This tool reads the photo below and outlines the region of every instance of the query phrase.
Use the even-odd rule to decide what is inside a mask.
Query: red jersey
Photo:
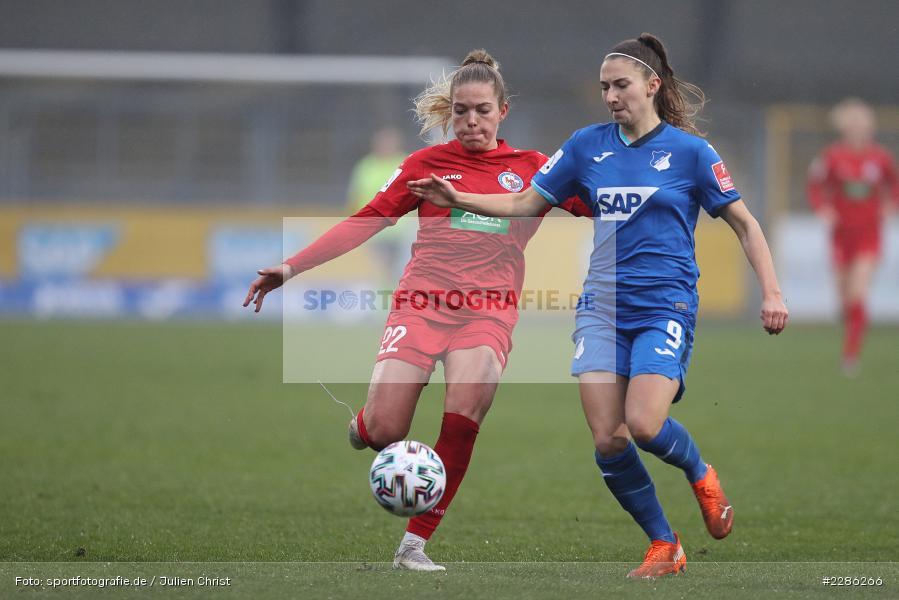
[[[422,149],[409,156],[400,166],[391,179],[369,204],[370,208],[393,221],[414,209],[418,209],[419,229],[410,260],[394,295],[394,310],[411,311],[436,322],[455,323],[477,316],[490,316],[513,327],[518,317],[516,303],[522,289],[525,271],[524,250],[550,206],[537,218],[516,219],[484,217],[457,209],[439,208],[414,196],[406,187],[406,182],[429,177],[431,173],[450,181],[457,191],[484,194],[501,194],[521,191],[530,185],[531,178],[548,158],[537,151],[514,149],[499,139],[497,149],[484,152],[469,152],[456,139],[447,143]],[[589,211],[579,200],[571,199],[561,207],[577,215],[587,215]],[[419,293],[424,291],[429,305],[423,309],[425,297]]]
[[[418,209],[419,231],[412,248],[412,256],[394,293],[393,312],[408,312],[440,323],[457,324],[475,317],[490,317],[513,327],[518,319],[517,301],[522,289],[525,271],[524,250],[550,206],[537,218],[514,219],[485,217],[457,209],[440,208],[418,198],[407,189],[406,182],[429,177],[433,173],[450,181],[458,191],[485,194],[517,193],[530,185],[531,178],[548,158],[537,151],[513,149],[500,139],[496,149],[484,152],[469,152],[457,140],[416,151],[405,160],[367,206],[334,228],[309,247],[286,261],[298,273],[352,249],[408,212]],[[591,212],[578,198],[571,198],[560,207],[578,216],[588,216]]]
[[[839,231],[879,228],[883,217],[882,204],[887,201],[899,202],[899,185],[892,155],[884,148],[874,143],[863,149],[857,149],[842,143],[837,143],[827,147],[810,167],[807,188],[808,197],[811,205],[817,211],[829,205],[837,214],[835,229]]]

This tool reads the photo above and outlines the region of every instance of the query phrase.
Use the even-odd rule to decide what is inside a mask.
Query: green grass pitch
[[[861,377],[848,381],[836,371],[840,332],[834,327],[793,327],[777,339],[749,326],[700,325],[685,399],[671,413],[689,427],[707,460],[716,466],[735,509],[735,530],[726,541],[713,541],[705,532],[695,501],[682,474],[651,457],[645,457],[664,507],[689,556],[686,577],[631,582],[623,576],[642,557],[647,541],[605,488],[593,463],[591,443],[574,385],[503,384],[480,435],[468,477],[428,550],[449,572],[437,575],[393,572],[388,565],[405,523],[385,513],[370,497],[366,477],[373,453],[351,451],[346,441],[347,410],[333,403],[316,384],[281,384],[281,331],[275,324],[173,323],[1,322],[0,375],[0,597],[208,597],[207,588],[156,586],[144,589],[48,588],[47,577],[231,576],[232,586],[214,590],[216,597],[355,598],[570,598],[589,597],[740,598],[899,597],[899,461],[896,456],[899,420],[899,329],[875,328],[868,339]],[[434,443],[441,413],[441,388],[432,384],[422,398],[410,437]],[[821,585],[822,576],[881,577],[881,586],[832,589]],[[343,384],[331,390],[358,409],[366,386]],[[17,575],[43,579],[41,589],[14,585]]]

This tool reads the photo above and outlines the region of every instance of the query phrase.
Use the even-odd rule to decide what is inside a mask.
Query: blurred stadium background
[[[701,86],[709,96],[704,127],[769,236],[795,326],[776,340],[758,330],[756,285],[729,228],[703,216],[698,233],[702,318],[686,401],[676,410],[715,461],[739,510],[739,536],[710,545],[679,473],[649,465],[698,570],[670,584],[681,596],[719,598],[717,584],[730,584],[729,598],[770,597],[772,588],[820,598],[820,566],[736,565],[738,561],[896,561],[895,446],[899,304],[899,222],[892,222],[872,301],[873,328],[861,378],[847,381],[838,374],[839,335],[825,230],[810,214],[802,188],[813,154],[834,137],[826,117],[830,105],[847,96],[861,96],[878,109],[881,142],[899,155],[899,80],[894,76],[899,5],[895,0],[589,1],[326,2],[321,0],[0,0],[0,351],[0,561],[87,561],[110,573],[101,561],[367,561],[361,568],[221,565],[221,575],[260,573],[261,588],[234,589],[231,597],[267,596],[265,585],[286,587],[285,597],[395,597],[396,583],[421,596],[435,593],[431,580],[381,577],[388,566],[366,564],[390,559],[402,526],[371,502],[364,479],[372,455],[349,452],[343,435],[347,414],[314,385],[284,386],[281,381],[314,381],[311,370],[292,378],[281,371],[292,339],[299,354],[359,367],[343,381],[365,381],[382,325],[335,314],[325,325],[282,329],[278,293],[257,320],[240,305],[256,269],[276,263],[347,211],[348,176],[378,129],[399,129],[406,152],[421,147],[409,102],[440,70],[450,68],[474,47],[486,47],[499,61],[516,98],[501,134],[516,146],[553,152],[576,127],[606,119],[597,78],[602,52],[620,39],[652,31],[666,42],[678,75]],[[582,597],[601,589],[628,598],[621,561],[635,561],[646,548],[598,479],[574,386],[502,385],[465,486],[431,547],[437,560],[466,562],[435,585],[473,597]],[[586,266],[558,256],[586,256],[590,227],[561,218],[545,223],[528,249],[528,288],[577,289]],[[363,248],[301,278],[307,285],[381,285],[387,276],[373,248]],[[532,341],[520,326],[511,368],[530,376],[524,350],[569,357],[570,313]],[[440,425],[441,387],[426,390],[410,437],[433,441]],[[616,562],[591,575],[489,561]],[[364,385],[337,385],[336,395],[358,408],[366,392]],[[884,563],[890,586],[869,593],[895,598],[897,563]],[[2,581],[23,573],[21,563],[2,562]],[[303,217],[285,238],[284,217]],[[844,565],[839,575],[878,574]],[[49,565],[34,572],[62,573]]]
[[[826,320],[836,313],[823,228],[810,217],[803,192],[804,174],[815,152],[833,137],[826,118],[827,107],[847,95],[859,95],[878,107],[882,141],[895,152],[899,149],[899,114],[896,78],[885,76],[883,61],[893,48],[899,7],[894,1],[716,2],[710,1],[608,3],[571,1],[552,6],[537,2],[458,2],[451,7],[399,0],[378,11],[361,2],[190,0],[52,2],[3,0],[0,4],[0,307],[3,314],[30,317],[236,318],[244,315],[236,303],[255,269],[281,259],[281,217],[345,215],[348,175],[376,130],[389,125],[401,131],[406,152],[420,147],[408,102],[434,74],[451,67],[472,47],[485,46],[499,59],[516,98],[502,135],[516,145],[551,152],[576,128],[605,118],[596,73],[602,52],[617,40],[646,30],[658,33],[669,46],[677,72],[708,92],[705,129],[729,166],[747,202],[769,231],[794,319]],[[754,287],[739,249],[720,224],[702,220],[698,243],[704,316],[754,317]],[[871,305],[874,320],[899,322],[899,230],[894,222]],[[547,227],[531,247],[531,274],[540,273],[539,260],[571,229]],[[343,271],[350,282],[372,271],[365,251],[354,254]]]

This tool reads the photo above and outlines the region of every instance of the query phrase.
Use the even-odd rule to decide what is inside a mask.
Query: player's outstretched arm
[[[475,194],[458,192],[448,181],[431,174],[429,178],[407,182],[407,187],[417,197],[444,208],[458,208],[484,216],[497,217],[519,217],[540,216],[546,208],[548,202],[531,187],[517,193],[499,194]]]
[[[721,216],[731,227],[737,236],[760,284],[763,296],[761,314],[764,329],[770,334],[778,334],[786,327],[788,319],[788,310],[783,300],[780,288],[778,283],[770,250],[760,225],[748,210],[741,199],[728,205],[722,209]]]
[[[279,287],[292,277],[327,262],[344,254],[359,246],[380,231],[394,223],[391,219],[383,216],[368,205],[350,217],[345,219],[333,227],[307,247],[284,261],[282,265],[261,269],[256,273],[260,276],[252,282],[243,306],[247,307],[251,301],[255,303],[255,313],[260,311],[264,297],[269,292]]]
[[[258,313],[261,309],[265,295],[281,286],[286,281],[292,277],[293,273],[291,267],[285,263],[277,266],[261,269],[256,272],[260,276],[251,283],[248,293],[243,304],[246,308],[252,301],[255,305],[254,312]]]

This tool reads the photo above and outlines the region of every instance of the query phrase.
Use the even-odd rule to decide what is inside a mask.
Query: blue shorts
[[[572,337],[575,347],[571,370],[573,376],[594,371],[610,372],[630,378],[642,374],[657,374],[681,381],[674,402],[678,402],[685,390],[685,379],[692,351],[694,330],[691,323],[665,317],[661,317],[630,324],[618,323],[617,327],[598,325],[588,325],[577,330]]]

